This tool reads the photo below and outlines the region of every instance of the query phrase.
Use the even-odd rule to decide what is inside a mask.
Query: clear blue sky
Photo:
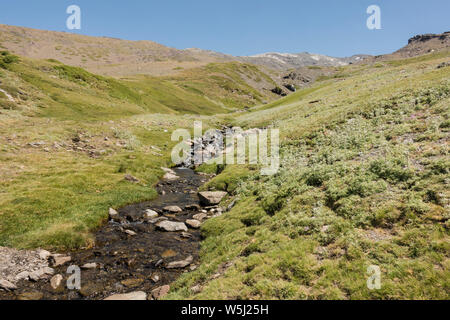
[[[306,51],[334,56],[347,56],[359,53],[378,54],[391,52],[405,45],[408,38],[416,34],[450,32],[450,0],[286,0],[282,1],[268,0],[130,0],[125,1],[107,0],[41,0],[37,1],[23,0],[3,0],[0,9],[0,23],[57,31],[66,31],[65,22],[67,18],[66,9],[71,4],[79,5],[82,10],[82,29],[76,33],[89,35],[114,37],[133,40],[152,40],[165,45],[182,49],[192,47],[212,50],[235,55],[248,55],[272,51],[285,52],[299,52]],[[382,30],[368,30],[366,26],[367,15],[366,8],[373,4],[381,6]]]

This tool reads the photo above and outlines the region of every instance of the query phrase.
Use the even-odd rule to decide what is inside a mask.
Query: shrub
[[[11,54],[7,51],[0,51],[0,68],[7,69],[9,69],[10,65],[19,61],[19,58],[16,56]]]

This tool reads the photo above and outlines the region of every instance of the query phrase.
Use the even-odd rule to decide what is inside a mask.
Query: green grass
[[[450,286],[449,257],[449,172],[448,126],[450,98],[449,71],[435,68],[446,56],[438,56],[431,59],[421,59],[407,64],[382,66],[352,66],[342,71],[351,76],[316,84],[305,94],[301,92],[238,117],[233,124],[251,127],[271,126],[280,128],[282,138],[280,171],[276,175],[267,177],[244,167],[228,167],[208,184],[207,188],[225,189],[231,180],[236,187],[231,191],[239,201],[232,210],[218,218],[209,220],[202,227],[201,264],[198,269],[180,277],[167,299],[448,299]],[[381,267],[381,290],[369,290],[366,284],[370,264]],[[202,288],[200,293],[194,293],[190,288],[198,284]]]

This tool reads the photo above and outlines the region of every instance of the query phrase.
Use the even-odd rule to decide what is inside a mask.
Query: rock
[[[92,269],[96,269],[97,267],[97,263],[93,262],[95,263],[87,263],[82,266],[81,265],[81,269],[86,269],[84,270]]]
[[[169,219],[166,217],[157,217],[159,218],[152,219],[148,221],[148,223],[153,224],[155,224],[161,221],[166,221]]]
[[[192,293],[196,294],[201,292],[202,288],[201,285],[196,285],[195,287],[194,285],[191,289]]]
[[[156,211],[149,209],[147,209],[144,214],[146,218],[151,219],[157,218],[159,215]]]
[[[157,274],[153,274],[150,279],[155,283],[157,283],[160,279],[159,275]]]
[[[163,298],[166,294],[167,295],[170,290],[170,286],[169,285],[166,285],[159,287],[151,291],[151,294],[152,296],[155,300]]]
[[[48,259],[51,255],[51,253],[49,251],[45,250],[39,250],[38,252],[40,259],[44,260],[48,260]]]
[[[24,292],[19,295],[17,299],[19,300],[26,301],[32,301],[41,300],[43,297],[43,293],[39,292]]]
[[[39,281],[39,280],[47,275],[51,275],[55,272],[54,271],[52,268],[46,267],[32,272],[28,275],[30,280],[35,281]]]
[[[206,206],[211,206],[219,204],[223,198],[227,195],[227,192],[221,191],[206,191],[204,192],[199,192],[198,195],[201,203]]]
[[[106,298],[106,299],[103,300],[119,301],[136,300],[145,300],[147,299],[147,295],[145,292],[139,291],[135,291],[137,292],[132,292],[125,294],[116,294]]]
[[[191,234],[188,232],[182,232],[181,235],[183,238],[192,238],[192,234]]]
[[[70,256],[66,256],[57,254],[51,256],[52,264],[55,268],[56,267],[66,264],[66,263],[71,261],[71,257]]]
[[[166,268],[168,269],[183,268],[184,268],[189,265],[193,262],[193,258],[191,255],[184,260],[171,262],[167,264]]]
[[[89,297],[97,294],[103,291],[104,289],[101,284],[93,282],[87,282],[89,283],[82,284],[82,286],[80,290],[79,289],[79,294],[83,297]]]
[[[173,181],[180,179],[178,178],[180,177],[176,175],[171,173],[166,173],[163,178],[164,180]]]
[[[125,279],[127,280],[122,280],[121,283],[123,285],[126,287],[130,288],[134,288],[138,286],[144,282],[144,280],[142,279]]]
[[[192,228],[197,229],[201,227],[201,222],[197,220],[193,219],[188,219],[187,221],[186,219],[186,224]]]
[[[189,204],[191,205],[186,205],[185,208],[185,210],[200,210],[200,206],[197,204]]]
[[[17,286],[10,282],[6,280],[2,279],[1,281],[0,279],[0,289],[3,289],[8,291],[12,290],[16,290],[17,288]]]
[[[137,183],[140,181],[135,177],[129,174],[126,174],[124,177],[125,180],[130,182]]]
[[[56,290],[57,289],[59,288],[63,280],[63,276],[59,274],[57,274],[51,278],[50,283],[51,287]]]
[[[188,229],[184,223],[180,222],[175,222],[169,221],[165,220],[167,221],[162,221],[157,223],[156,226],[161,229],[168,232],[184,231],[188,231]]]
[[[136,236],[137,234],[137,233],[131,230],[124,230],[125,233],[131,236]]]
[[[200,213],[195,215],[194,214],[193,219],[200,221],[201,221],[207,217],[207,214],[203,213]]]
[[[28,280],[30,273],[31,272],[25,271],[22,272],[16,275],[16,279],[17,281],[24,280]]]
[[[109,217],[112,218],[117,217],[119,215],[117,211],[115,209],[111,208],[109,208]]]
[[[167,206],[163,208],[163,210],[171,213],[178,213],[182,212],[182,209],[180,207],[176,206]]]

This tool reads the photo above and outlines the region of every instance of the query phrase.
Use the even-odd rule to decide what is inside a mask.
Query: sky
[[[133,40],[149,40],[180,49],[195,47],[240,56],[269,52],[286,52],[290,53],[307,52],[323,54],[339,57],[350,56],[354,54],[382,54],[392,52],[406,45],[409,38],[417,34],[430,33],[441,33],[450,30],[450,0],[286,0],[282,1],[266,0],[129,0],[125,1],[111,0],[1,0],[0,13],[0,24],[21,26],[47,30],[71,32],[95,36],[105,36]],[[78,5],[81,9],[81,30],[67,30],[66,21],[69,16],[66,12],[68,5]],[[366,11],[370,5],[378,5],[381,10],[381,30],[368,30],[366,23],[369,16]]]

